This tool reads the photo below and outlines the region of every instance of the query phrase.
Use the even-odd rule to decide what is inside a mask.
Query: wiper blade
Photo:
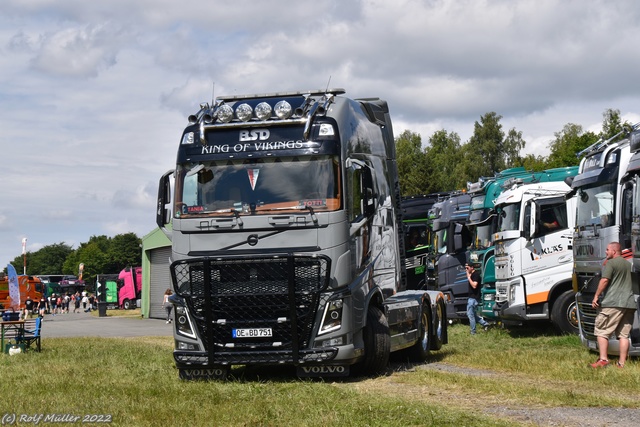
[[[288,207],[266,208],[261,208],[256,210],[256,212],[272,211],[291,210],[309,210],[311,218],[315,225],[318,225],[318,220],[314,210],[312,206],[304,205],[296,205]]]
[[[236,219],[239,226],[243,226],[243,222],[240,216],[240,211],[236,209],[232,208],[227,208],[225,209],[221,209],[213,211],[213,213],[232,213]]]

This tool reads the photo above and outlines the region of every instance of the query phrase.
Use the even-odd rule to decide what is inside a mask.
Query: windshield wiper
[[[221,209],[213,211],[213,213],[232,213],[236,219],[239,226],[243,226],[243,222],[240,216],[240,211],[234,208],[230,208],[226,209]]]
[[[270,211],[293,210],[308,210],[310,213],[311,218],[315,225],[318,225],[318,220],[314,210],[312,206],[305,205],[303,206],[299,205],[295,205],[295,206],[286,207],[268,208],[261,208],[256,212]]]

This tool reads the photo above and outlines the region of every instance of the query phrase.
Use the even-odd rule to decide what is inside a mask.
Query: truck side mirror
[[[166,225],[171,222],[171,209],[169,205],[171,201],[171,188],[170,179],[174,173],[174,169],[168,171],[160,178],[158,192],[157,203],[156,222],[159,228],[170,238],[171,233],[166,229]]]
[[[463,225],[458,223],[454,223],[453,236],[453,249],[455,253],[466,248],[463,236],[464,229]]]

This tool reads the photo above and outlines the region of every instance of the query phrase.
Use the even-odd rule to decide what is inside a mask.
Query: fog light
[[[272,110],[271,106],[267,103],[265,102],[261,102],[256,106],[255,111],[256,117],[261,120],[268,120],[271,116]]]
[[[249,105],[249,104],[244,103],[240,105],[239,105],[236,110],[236,115],[239,120],[245,122],[249,121],[251,118],[253,113],[252,109]]]
[[[220,122],[225,123],[230,123],[233,118],[233,109],[228,105],[224,104],[219,107],[216,111],[216,116]]]
[[[322,341],[322,347],[326,347],[333,346],[342,345],[344,342],[344,337],[340,336],[342,337],[338,337]]]
[[[334,136],[335,134],[334,129],[332,125],[327,123],[323,123],[320,125],[319,134],[321,136]]]
[[[283,100],[284,101],[280,101],[275,105],[274,110],[277,117],[282,120],[287,119],[292,115],[293,111],[292,107],[288,102]]]
[[[193,132],[189,132],[184,134],[182,140],[181,144],[184,145],[193,144],[194,142],[195,137]]]
[[[190,350],[197,351],[199,350],[199,346],[196,344],[188,343],[180,341],[177,341],[177,349],[180,350]]]

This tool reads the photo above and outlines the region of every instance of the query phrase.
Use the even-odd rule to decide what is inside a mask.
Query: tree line
[[[500,121],[503,117],[494,112],[487,113],[474,123],[474,132],[466,143],[461,143],[458,133],[441,130],[435,131],[424,145],[419,134],[406,130],[396,138],[397,163],[402,194],[407,196],[466,189],[467,182],[476,182],[481,177],[492,177],[496,173],[509,168],[520,167],[533,171],[540,171],[552,168],[574,166],[579,163],[578,153],[600,140],[606,140],[631,127],[630,123],[622,122],[619,109],[606,109],[603,114],[602,132],[596,134],[590,131],[586,131],[578,124],[568,123],[562,129],[554,134],[554,139],[548,144],[549,156],[520,155],[526,144],[521,132],[513,128],[505,132]]]
[[[64,242],[48,245],[35,252],[28,251],[25,256],[17,255],[11,263],[21,275],[24,269],[24,262],[26,258],[26,271],[28,275],[52,275],[56,274],[79,275],[79,265],[84,264],[83,275],[83,280],[90,284],[95,283],[95,276],[99,274],[117,274],[125,267],[141,265],[142,257],[142,240],[134,233],[127,233],[109,237],[103,235],[91,237],[88,242],[82,243],[76,250]]]
[[[526,144],[521,132],[513,128],[505,132],[500,121],[503,117],[494,112],[487,113],[474,123],[474,132],[466,143],[462,143],[458,133],[441,130],[435,131],[424,145],[419,134],[407,130],[395,138],[398,170],[403,195],[416,195],[465,189],[467,182],[476,182],[481,177],[490,177],[502,170],[514,167],[524,167],[528,170],[535,171],[577,165],[579,160],[576,154],[600,140],[606,140],[631,127],[630,123],[621,121],[620,110],[608,109],[603,112],[602,131],[598,134],[585,130],[578,124],[568,123],[559,131],[554,134],[554,139],[549,142],[549,156],[520,155]],[[76,249],[63,242],[45,246],[40,250],[26,253],[26,269],[28,275],[67,274],[79,275],[79,264],[84,264],[83,278],[89,283],[94,283],[96,274],[115,274],[128,266],[140,266],[142,255],[141,240],[134,232],[109,237],[102,235],[92,237]],[[18,272],[23,272],[23,255],[17,255],[12,263]]]

